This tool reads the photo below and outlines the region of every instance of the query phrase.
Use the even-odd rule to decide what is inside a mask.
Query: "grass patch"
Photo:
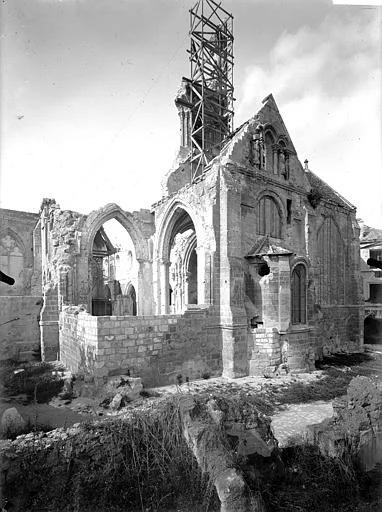
[[[282,384],[276,381],[273,383],[267,383],[262,392],[267,398],[268,403],[275,409],[275,404],[280,405],[304,403],[315,401],[329,401],[346,394],[349,383],[356,376],[363,373],[361,365],[366,362],[375,361],[371,355],[363,353],[357,353],[355,354],[341,354],[325,357],[323,360],[316,363],[317,369],[322,370],[322,376],[308,382],[294,381]]]
[[[336,397],[344,395],[351,380],[354,376],[354,373],[343,372],[335,368],[328,368],[323,376],[309,382],[298,382],[300,381],[289,382],[283,385],[278,383],[272,384],[268,384],[265,391],[270,401],[279,405],[305,403],[322,400],[327,401],[334,399]]]
[[[253,490],[260,489],[268,511],[276,512],[377,512],[381,510],[382,502],[382,497],[376,492],[378,479],[380,479],[382,474],[364,474],[350,457],[343,459],[332,459],[324,457],[320,454],[318,448],[304,445],[283,450],[281,454],[282,470],[268,473],[266,479],[259,478],[256,482],[246,475],[248,483]]]
[[[367,353],[355,353],[353,354],[337,354],[326,356],[320,361],[316,363],[317,368],[321,368],[324,369],[331,366],[342,367],[351,367],[359,365],[366,362],[374,361],[374,357]]]

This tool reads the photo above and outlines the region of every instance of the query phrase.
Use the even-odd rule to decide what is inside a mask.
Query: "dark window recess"
[[[375,250],[370,250],[370,258],[375,259],[381,261],[382,261],[382,249],[373,249]]]
[[[370,302],[379,304],[382,303],[382,284],[370,284]]]
[[[287,199],[287,224],[289,224],[291,223],[292,209],[292,201],[291,199]]]
[[[291,280],[292,318],[292,324],[306,324],[306,270],[304,265],[298,264],[294,269],[292,273]]]

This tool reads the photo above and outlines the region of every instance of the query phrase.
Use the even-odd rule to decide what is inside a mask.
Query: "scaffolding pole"
[[[223,142],[233,129],[233,104],[234,100],[233,73],[234,58],[233,53],[233,16],[221,7],[221,3],[217,3],[213,0],[199,0],[190,11],[190,34],[191,44],[189,52],[191,67],[190,101],[191,105],[191,178],[192,182],[205,171],[206,166],[220,151]]]

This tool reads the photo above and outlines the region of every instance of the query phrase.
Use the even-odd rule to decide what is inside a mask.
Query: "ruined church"
[[[44,199],[38,214],[1,209],[0,214],[0,270],[16,278],[14,288],[0,282],[1,357],[18,359],[40,357],[44,360],[61,360],[73,373],[83,372],[101,380],[115,374],[139,375],[147,386],[174,383],[179,375],[188,380],[223,375],[230,378],[271,373],[282,367],[296,372],[314,368],[315,361],[328,353],[360,351],[363,341],[363,313],[361,304],[359,232],[355,207],[312,172],[306,160],[302,166],[272,93],[264,99],[260,110],[237,129],[232,128],[233,104],[231,15],[220,7],[200,12],[200,0],[191,12],[191,78],[183,78],[175,100],[180,122],[180,148],[174,165],[163,178],[161,198],[150,208],[131,212],[111,203],[87,215],[62,209],[54,199]]]

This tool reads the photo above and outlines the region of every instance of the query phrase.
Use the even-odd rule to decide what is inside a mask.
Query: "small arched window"
[[[274,150],[273,146],[275,141],[273,136],[271,132],[270,131],[266,131],[265,136],[265,166],[266,171],[268,171],[272,173],[274,169]]]
[[[299,264],[294,267],[292,272],[291,281],[291,316],[292,324],[306,324],[306,268],[304,264]]]
[[[285,142],[280,140],[279,145],[279,149],[277,157],[278,162],[277,165],[277,173],[284,177],[285,179],[289,179],[289,154],[286,148]]]
[[[281,238],[281,216],[278,207],[274,198],[270,196],[266,195],[261,198],[259,202],[258,221],[258,233],[263,235],[267,235],[271,236],[275,238]]]

